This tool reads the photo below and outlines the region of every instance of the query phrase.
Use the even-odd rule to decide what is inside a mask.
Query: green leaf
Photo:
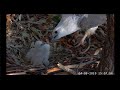
[[[54,19],[52,20],[58,23],[60,21],[61,17],[59,16],[55,16],[51,19]]]

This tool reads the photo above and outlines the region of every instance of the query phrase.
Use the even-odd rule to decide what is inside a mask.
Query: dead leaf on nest
[[[21,33],[23,38],[29,38],[29,34],[25,31],[24,31]]]
[[[32,32],[35,34],[36,37],[36,35],[40,37],[42,36],[42,34],[40,30],[35,28],[36,27],[31,27]]]

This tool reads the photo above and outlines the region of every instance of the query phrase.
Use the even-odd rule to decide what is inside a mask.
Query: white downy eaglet
[[[32,47],[27,54],[26,57],[26,58],[32,62],[33,64],[33,66],[42,65],[48,66],[49,64],[49,60],[48,62],[50,51],[50,45],[49,44],[45,44],[41,42],[43,41],[36,41],[33,49]]]

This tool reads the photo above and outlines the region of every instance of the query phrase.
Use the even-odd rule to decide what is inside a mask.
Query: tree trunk
[[[108,16],[107,14],[107,33],[105,34],[107,34],[105,39],[105,43],[103,49],[102,56],[103,56],[100,63],[99,67],[99,71],[102,72],[113,73],[114,75],[114,15],[113,14],[109,14]]]

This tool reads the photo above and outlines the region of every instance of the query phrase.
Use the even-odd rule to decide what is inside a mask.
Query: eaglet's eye
[[[55,35],[56,34],[59,32],[55,31]]]
[[[56,38],[58,34],[58,31],[55,31],[54,34],[54,38]]]

